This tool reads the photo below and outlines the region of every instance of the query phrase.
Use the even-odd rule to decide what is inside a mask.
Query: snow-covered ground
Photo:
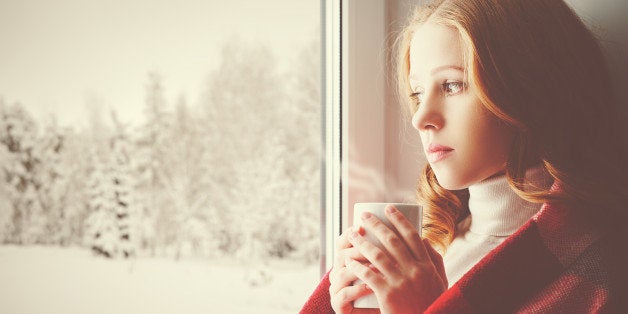
[[[92,256],[88,250],[79,248],[0,246],[0,313],[14,314],[49,313],[67,314],[74,313],[113,313],[117,314],[132,313],[149,313],[153,314],[168,313],[296,313],[318,281],[318,267],[314,265],[306,266],[299,262],[273,261],[266,268],[272,275],[270,283],[253,287],[247,282],[259,277],[251,268],[231,261],[184,260],[176,261],[164,258],[139,258],[131,260],[108,260]]]

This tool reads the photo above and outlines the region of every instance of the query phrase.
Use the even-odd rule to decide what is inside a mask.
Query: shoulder
[[[626,243],[628,239],[628,233],[625,229],[618,226],[612,227],[609,226],[609,232],[603,237],[590,246],[566,271],[580,277],[599,288],[595,291],[605,291],[608,297],[606,303],[602,307],[613,312],[628,312],[628,252]]]
[[[616,226],[606,225],[599,228],[606,227],[605,231],[594,240],[577,250],[578,254],[569,260],[562,273],[552,280],[522,307],[522,311],[543,312],[623,312],[628,311],[627,289],[628,277],[628,254],[626,248],[627,232]],[[579,246],[578,241],[566,245]]]

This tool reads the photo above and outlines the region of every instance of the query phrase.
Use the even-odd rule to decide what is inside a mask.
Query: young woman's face
[[[474,90],[466,81],[463,55],[463,47],[459,34],[455,29],[429,22],[417,28],[411,41],[409,81],[412,89],[413,100],[417,102],[412,119],[413,126],[419,131],[424,151],[440,185],[449,190],[463,189],[503,171],[512,145],[514,134],[510,128],[482,105]]]

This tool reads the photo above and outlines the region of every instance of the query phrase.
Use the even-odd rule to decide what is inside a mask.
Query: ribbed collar
[[[470,198],[469,199],[469,207],[471,219],[470,231],[477,234],[503,237],[511,235],[536,213],[541,208],[542,204],[537,204],[528,202],[518,196],[509,185],[505,174],[497,177],[487,179],[469,187]],[[540,167],[529,169],[526,173],[526,180],[544,187],[549,187],[551,184],[551,178],[546,175]]]

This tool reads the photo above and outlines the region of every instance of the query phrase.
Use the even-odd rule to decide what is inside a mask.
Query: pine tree
[[[104,156],[93,155],[95,166],[90,176],[89,187],[91,192],[89,205],[91,213],[88,219],[87,243],[95,253],[112,258],[119,256],[128,257],[135,255],[136,251],[135,244],[132,232],[133,220],[136,214],[131,167],[129,152],[129,139],[123,126],[114,119],[117,129],[109,143],[110,153]]]
[[[132,231],[132,221],[135,217],[135,205],[134,192],[133,188],[134,184],[131,169],[129,139],[124,126],[120,124],[114,116],[114,121],[116,129],[115,137],[112,139],[111,146],[112,150],[113,176],[115,207],[115,215],[117,223],[118,232],[119,248],[120,253],[127,257],[131,256],[135,254],[135,247]]]
[[[134,149],[133,153],[135,157],[132,162],[132,170],[137,176],[134,189],[138,192],[137,199],[139,219],[144,223],[138,226],[140,248],[149,250],[154,256],[157,248],[162,247],[169,243],[174,242],[173,238],[177,233],[173,226],[172,211],[173,209],[166,198],[167,188],[166,190],[167,180],[164,174],[169,165],[166,159],[169,149],[166,137],[166,132],[171,126],[171,116],[168,110],[161,77],[156,72],[150,72],[146,89],[145,106],[144,113],[147,119],[137,131],[137,136],[134,141]]]
[[[177,258],[184,253],[210,255],[218,249],[215,239],[211,237],[208,220],[208,209],[210,205],[210,199],[206,193],[209,186],[208,175],[203,164],[203,156],[206,149],[204,145],[200,130],[200,121],[192,113],[184,97],[180,96],[176,104],[173,123],[167,134],[167,141],[171,148],[168,153],[169,164],[168,181],[168,188],[175,210],[175,218],[177,225],[178,246],[175,253]]]
[[[11,222],[9,226],[9,230],[5,231],[5,242],[23,244],[42,243],[45,239],[45,230],[47,221],[45,217],[44,207],[39,197],[39,190],[41,183],[37,181],[36,171],[41,162],[36,153],[35,149],[37,142],[37,125],[30,115],[18,104],[11,106],[5,106],[4,102],[0,99],[0,142],[4,147],[5,163],[1,165],[6,189],[11,207]]]
[[[90,213],[86,221],[85,244],[91,248],[95,253],[110,257],[114,257],[116,235],[117,235],[112,205],[109,180],[106,158],[99,154],[93,146],[91,156],[93,168],[90,173],[88,182],[89,208]]]
[[[35,177],[39,187],[37,191],[39,199],[44,209],[45,230],[42,230],[44,238],[46,238],[45,243],[52,244],[61,244],[70,242],[66,218],[69,217],[67,210],[71,205],[67,203],[67,199],[70,194],[68,177],[68,173],[72,170],[62,163],[62,156],[66,147],[66,142],[69,131],[60,129],[53,120],[45,126],[44,131],[38,139],[35,149],[35,154],[40,161],[35,173]]]
[[[89,175],[93,166],[91,152],[100,148],[101,142],[89,132],[77,132],[72,129],[67,128],[60,131],[63,137],[63,148],[60,153],[59,159],[62,176],[61,184],[56,188],[53,194],[54,198],[58,201],[58,206],[63,209],[59,224],[59,237],[61,245],[82,245],[85,234],[86,221],[89,214],[89,200],[88,189]]]
[[[307,258],[313,250],[318,256],[318,215],[320,211],[320,116],[318,64],[316,45],[307,48],[299,56],[299,61],[288,75],[281,76],[272,54],[265,46],[249,46],[235,42],[224,47],[221,64],[211,77],[205,99],[205,131],[206,146],[211,148],[204,163],[211,167],[208,172],[211,176],[209,191],[212,207],[209,215],[220,224],[211,221],[212,229],[224,232],[223,237],[225,253],[233,252],[242,257],[261,259],[271,257],[287,257],[297,251],[301,258]]]
[[[259,178],[269,180],[270,171],[275,167],[275,160],[268,160],[269,154],[273,148],[268,139],[282,136],[283,128],[281,109],[285,104],[282,100],[283,95],[274,57],[268,48],[263,46],[249,46],[234,42],[223,47],[221,65],[212,73],[204,100],[205,118],[205,145],[210,148],[205,157],[205,164],[209,166],[208,172],[211,176],[208,191],[212,206],[208,214],[218,220],[214,232],[222,232],[222,247],[225,253],[236,253],[240,256],[251,256],[260,257],[267,256],[267,251],[259,239],[265,235],[257,226],[263,224],[273,216],[260,214],[269,207],[259,201],[268,199],[267,191],[262,188],[271,183],[252,184]]]

